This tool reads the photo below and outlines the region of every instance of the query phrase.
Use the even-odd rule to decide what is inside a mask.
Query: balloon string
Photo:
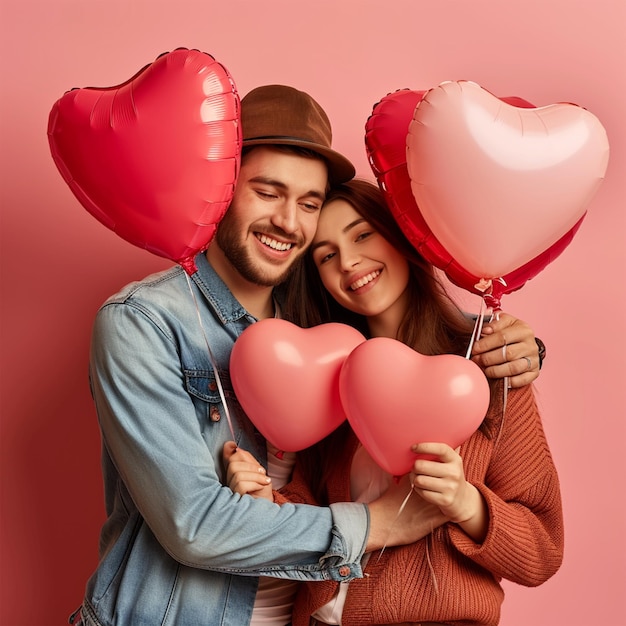
[[[411,487],[409,492],[400,506],[398,512],[391,525],[389,529],[388,535],[390,535],[394,527],[406,506],[413,492],[413,488]],[[387,544],[387,539],[381,549],[377,559],[377,564],[386,548]]]
[[[430,556],[429,543],[433,538],[434,529],[431,521],[431,529],[428,537],[426,537],[426,557],[436,596],[439,592],[438,582]],[[396,516],[390,528],[389,533],[390,534],[392,530],[406,506],[413,492],[412,486],[409,492],[402,503]],[[378,563],[384,552],[387,544],[387,542],[385,542],[378,556],[376,563]]]
[[[504,377],[503,392],[503,397],[502,420],[500,426],[499,432],[494,445],[494,449],[496,448],[500,440],[504,426],[505,417],[508,398],[509,381],[509,377]],[[506,362],[506,352],[507,344],[505,339],[505,343],[502,349],[503,351],[503,357]]]
[[[430,543],[429,539],[432,540],[434,539],[433,534],[433,527],[431,522],[431,532],[426,542],[426,553],[427,563],[430,571],[431,577],[433,584],[435,595],[438,595],[439,591],[438,582],[432,562],[430,557],[429,544]]]
[[[207,350],[211,364],[213,368],[220,397],[223,404],[224,410],[233,441],[237,441],[233,427],[231,418],[218,369],[217,363],[209,344],[202,320],[197,300],[191,284],[190,278],[187,272],[184,272],[189,289],[194,302],[197,317]]]
[[[486,311],[485,303],[484,299],[481,299],[481,305],[479,314],[476,318],[474,326],[467,350],[465,358],[470,359],[472,347],[474,343],[480,335],[484,323],[485,309]]]
[[[509,377],[503,377],[503,399],[502,420],[498,434],[498,435],[494,444],[494,448],[498,445],[502,432],[507,404],[508,398],[509,381]],[[505,342],[502,348],[502,357],[504,362],[506,363],[507,359],[506,349],[508,344],[505,337]],[[496,309],[492,314],[492,319],[500,320],[500,310]]]
[[[475,321],[474,327],[466,355],[466,358],[469,358],[471,354],[471,348],[475,340],[481,333],[486,312],[486,307],[485,300],[481,298],[481,306],[480,311]],[[503,429],[508,397],[509,381],[509,377],[504,377],[503,382],[503,400],[502,419],[498,435],[495,442],[494,447],[498,445]],[[508,344],[505,337],[505,342],[502,348],[502,356],[505,364],[507,360],[506,349]],[[498,309],[492,311],[490,321],[494,319],[499,320],[500,318],[500,310]]]

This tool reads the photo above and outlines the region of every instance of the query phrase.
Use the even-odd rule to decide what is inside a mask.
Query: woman
[[[301,585],[293,610],[293,625],[326,624],[456,624],[497,625],[503,596],[500,580],[504,578],[528,586],[540,585],[560,568],[563,550],[563,520],[558,479],[530,386],[509,390],[505,407],[503,381],[491,381],[491,405],[479,430],[457,450],[438,442],[415,442],[414,452],[438,457],[438,461],[417,459],[410,477],[415,496],[437,510],[432,533],[413,545],[387,549],[368,558],[365,578],[342,584],[329,581]],[[307,260],[293,280],[284,308],[285,317],[305,327],[328,321],[351,322],[369,337],[392,337],[427,355],[450,353],[465,355],[473,325],[451,301],[430,265],[421,258],[399,230],[376,185],[356,179],[331,192],[320,216],[317,232]],[[352,500],[369,501],[386,488],[391,478],[375,465],[346,422],[324,441],[299,454],[292,480],[281,492],[289,501],[324,503]],[[231,487],[242,489],[243,482],[243,466],[232,466]],[[246,491],[271,498],[247,482]]]

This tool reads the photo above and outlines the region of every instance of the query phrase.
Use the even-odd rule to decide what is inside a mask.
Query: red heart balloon
[[[605,130],[595,116],[583,108],[570,103],[560,103],[538,108],[524,108],[508,104],[471,81],[448,81],[427,92],[416,107],[407,135],[407,164],[413,192],[422,215],[439,241],[460,265],[473,274],[485,279],[499,278],[527,263],[547,249],[578,223],[603,179],[608,161],[608,143]]]
[[[356,329],[344,324],[330,323],[304,329],[284,320],[271,318],[259,321],[247,328],[235,342],[230,359],[230,371],[233,388],[242,407],[263,436],[280,450],[294,452],[313,445],[337,428],[346,418],[339,396],[338,378],[342,364],[350,352],[365,339]]]
[[[339,376],[340,397],[349,422],[360,441],[380,467],[394,476],[403,475],[410,471],[416,456],[409,448],[415,443],[436,442],[446,443],[455,448],[468,439],[481,423],[489,406],[490,392],[488,382],[479,367],[471,361],[456,355],[425,356],[394,339],[378,337],[359,344],[345,360]]]
[[[408,130],[416,108],[427,92],[404,89],[389,94],[374,106],[373,111],[366,124],[365,144],[370,164],[392,213],[407,238],[426,260],[444,271],[452,283],[470,292],[483,296],[483,292],[476,287],[481,277],[472,274],[459,264],[439,242],[424,219],[413,194],[407,165],[406,144]],[[499,309],[502,295],[516,291],[558,257],[571,241],[584,219],[584,214],[574,226],[549,248],[527,263],[502,277],[503,281],[493,282],[491,293],[485,297],[490,306]],[[503,102],[522,108],[532,108],[532,104],[518,97],[502,97]]]
[[[48,136],[52,156],[62,176],[80,202],[95,218],[124,239],[155,254],[179,262],[190,275],[195,271],[193,256],[208,246],[231,200],[239,168],[241,147],[240,106],[235,84],[227,70],[210,55],[199,51],[181,48],[163,54],[124,83],[113,87],[72,89],[55,103],[49,115]]]

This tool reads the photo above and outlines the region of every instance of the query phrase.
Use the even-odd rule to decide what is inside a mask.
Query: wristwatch
[[[546,356],[546,347],[542,340],[536,337],[535,336],[535,340],[538,347],[539,365],[539,369],[541,370],[543,363],[544,360]]]

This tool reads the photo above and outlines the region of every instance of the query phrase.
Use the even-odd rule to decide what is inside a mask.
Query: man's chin
[[[263,272],[255,271],[250,273],[246,278],[255,285],[263,287],[276,287],[285,282],[292,272],[293,264],[291,264],[288,268],[278,272]]]
[[[232,265],[235,269],[247,282],[260,287],[276,287],[286,280],[293,270],[294,264],[292,261],[288,266],[281,264],[280,266],[260,260],[256,261],[248,256],[245,260],[239,257],[229,259]]]
[[[293,272],[302,254],[302,250],[291,251],[291,256],[282,262],[278,263],[262,259],[255,263],[251,258],[248,265],[249,279],[254,276],[254,280],[250,281],[260,286],[269,287],[275,287],[285,282]]]

